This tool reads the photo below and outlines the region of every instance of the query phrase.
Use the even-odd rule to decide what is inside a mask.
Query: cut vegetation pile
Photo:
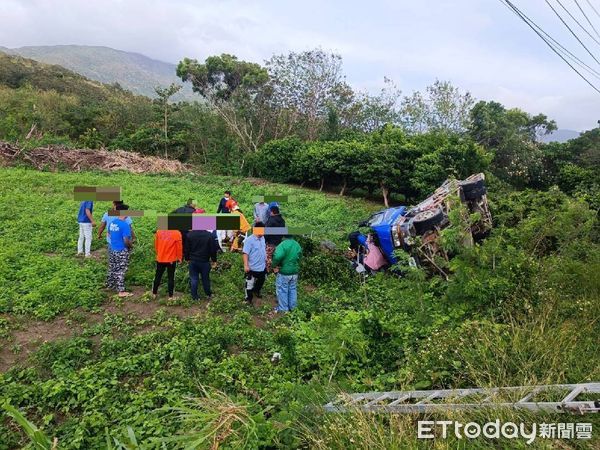
[[[31,149],[25,149],[6,142],[0,142],[0,159],[6,164],[11,165],[18,162],[25,162],[40,170],[51,170],[55,171],[61,169],[73,171],[94,170],[111,171],[122,170],[134,173],[178,173],[189,172],[190,167],[176,160],[171,160],[150,156],[143,156],[139,154],[120,150],[109,151],[104,149],[97,150],[87,149],[72,149],[62,146],[50,146]]]

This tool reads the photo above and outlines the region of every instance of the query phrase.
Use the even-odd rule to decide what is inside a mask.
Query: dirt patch
[[[107,253],[107,249],[105,246],[98,249],[94,250],[90,252],[90,258],[94,259],[95,260],[107,261],[108,258]]]
[[[8,165],[20,162],[26,162],[39,170],[43,169],[56,171],[61,170],[77,171],[94,170],[110,171],[123,170],[134,173],[190,173],[191,167],[176,160],[165,159],[152,156],[143,156],[136,153],[119,150],[109,151],[105,149],[72,149],[57,145],[25,150],[15,145],[5,142],[0,142],[0,161]]]
[[[67,338],[71,337],[82,330],[82,323],[74,323],[63,317],[60,317],[50,322],[38,321],[33,321],[20,324],[14,323],[14,326],[19,328],[13,329],[10,339],[2,339],[2,344],[0,350],[0,372],[6,371],[11,367],[27,360],[32,353],[45,343]]]
[[[168,316],[182,319],[200,314],[207,310],[207,303],[203,302],[189,306],[179,305],[169,305],[166,299],[150,300],[144,287],[136,286],[130,290],[135,295],[122,300],[112,296],[107,299],[99,311],[91,313],[82,309],[75,310],[64,316],[60,316],[50,321],[28,320],[6,314],[1,316],[9,322],[9,336],[0,340],[0,372],[4,372],[13,366],[27,361],[30,355],[45,343],[73,337],[81,333],[85,326],[101,323],[104,319],[105,314],[117,314],[125,316],[132,316],[137,320],[150,319],[162,308]],[[151,325],[140,330],[161,328]]]
[[[304,286],[304,290],[309,293],[314,292],[317,288],[317,286],[311,284],[307,284]]]
[[[269,184],[270,182],[264,179],[259,178],[249,177],[250,178],[246,178],[242,181],[247,182],[248,182],[253,185],[257,185],[259,186]]]
[[[26,364],[31,354],[37,350],[43,343],[71,338],[82,333],[87,326],[103,323],[106,314],[123,316],[132,319],[136,334],[164,330],[168,328],[155,323],[137,324],[135,322],[155,317],[159,310],[163,310],[166,315],[180,320],[201,315],[207,311],[209,302],[203,301],[190,305],[183,305],[177,302],[185,295],[181,292],[175,292],[176,299],[171,304],[164,293],[155,300],[145,286],[131,286],[130,291],[133,295],[123,299],[108,291],[106,300],[99,310],[92,312],[79,308],[49,321],[34,320],[4,313],[0,317],[8,321],[9,337],[0,339],[0,373],[5,371],[16,365]],[[268,313],[277,305],[276,296],[269,294],[264,294],[262,299],[254,298],[252,321],[257,328],[265,328],[270,321]],[[99,346],[100,337],[96,335],[91,337],[95,342],[94,348]],[[96,250],[97,257],[102,257],[102,253],[105,249]]]

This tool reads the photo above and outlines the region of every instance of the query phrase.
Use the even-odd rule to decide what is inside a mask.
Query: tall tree
[[[340,109],[342,104],[349,102],[352,96],[352,91],[346,82],[342,70],[342,60],[339,55],[317,49],[298,53],[293,52],[283,55],[275,55],[265,63],[270,76],[270,87],[271,91],[270,104],[275,110],[286,113],[286,117],[288,121],[288,130],[296,129],[299,134],[309,140],[314,140],[320,135],[331,109]]]
[[[392,80],[386,77],[384,80],[384,87],[375,95],[364,92],[359,92],[354,95],[351,101],[340,114],[341,120],[341,124],[344,128],[362,132],[369,133],[379,129],[387,124],[398,124],[401,118],[398,103],[401,96],[401,92],[396,86]]]
[[[469,113],[474,103],[473,98],[469,92],[463,92],[448,81],[438,81],[427,87],[424,93],[418,91],[403,99],[401,109],[402,120],[406,128],[410,131],[418,133],[429,131],[462,132],[466,130],[469,124]]]
[[[490,102],[480,101],[471,109],[471,123],[469,127],[469,133],[475,141],[494,152],[492,168],[497,175],[519,187],[538,184],[542,182],[541,178],[543,170],[543,154],[538,139],[540,135],[550,133],[556,129],[556,123],[542,114],[532,116],[517,108],[507,109],[498,102]]]
[[[163,122],[164,142],[164,146],[165,158],[168,158],[168,115],[170,108],[169,103],[169,99],[178,92],[183,86],[172,83],[171,85],[165,88],[157,87],[156,86],[154,90],[158,97],[156,100],[160,106],[163,112]]]
[[[265,140],[267,128],[270,119],[270,115],[265,103],[266,87],[269,77],[267,71],[258,64],[239,60],[233,55],[223,54],[221,55],[208,57],[203,65],[194,59],[185,58],[178,64],[177,75],[184,81],[191,81],[194,91],[199,93],[223,119],[232,133],[238,138],[243,149],[254,153]]]

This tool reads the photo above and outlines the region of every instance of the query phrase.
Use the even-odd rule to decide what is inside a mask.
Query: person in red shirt
[[[155,235],[154,243],[156,252],[156,271],[152,290],[153,296],[155,299],[165,270],[167,270],[168,280],[168,290],[169,300],[172,300],[174,296],[174,285],[175,271],[177,263],[182,261],[183,254],[182,235],[180,231],[176,230],[158,230]]]

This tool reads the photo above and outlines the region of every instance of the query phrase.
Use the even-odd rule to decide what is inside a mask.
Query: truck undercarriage
[[[364,256],[370,251],[380,251],[386,260],[385,269],[398,264],[397,251],[402,249],[409,257],[409,264],[423,267],[447,278],[444,261],[448,261],[450,256],[441,244],[441,232],[451,224],[451,212],[455,210],[462,220],[454,221],[460,226],[461,245],[469,246],[486,236],[492,228],[492,219],[488,204],[484,173],[478,173],[470,176],[464,180],[451,179],[446,181],[427,198],[410,209],[403,207],[393,208],[376,213],[359,225],[368,227],[373,238],[370,245],[366,245],[367,238],[359,232],[351,233],[349,255],[354,260],[357,272],[364,273],[381,269],[370,267],[364,263]]]

